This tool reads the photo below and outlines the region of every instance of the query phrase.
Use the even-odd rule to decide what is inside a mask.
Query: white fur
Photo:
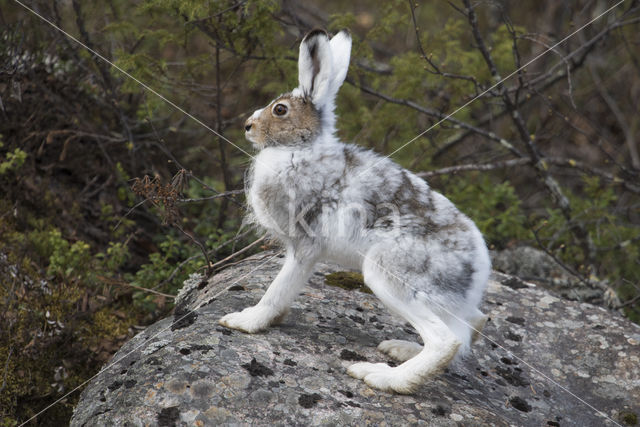
[[[288,144],[269,146],[258,152],[247,177],[247,198],[250,209],[249,219],[283,244],[287,255],[282,269],[257,305],[225,316],[219,321],[222,325],[254,334],[282,320],[293,300],[304,286],[316,262],[322,260],[337,262],[345,267],[361,269],[366,283],[387,308],[410,323],[421,336],[425,345],[392,340],[381,343],[378,349],[405,363],[393,368],[383,364],[358,363],[348,368],[348,373],[375,388],[402,393],[411,393],[422,383],[445,368],[456,354],[468,350],[474,330],[482,327],[485,317],[478,309],[490,272],[490,261],[484,240],[472,221],[462,214],[443,196],[431,190],[426,182],[389,160],[370,151],[343,144],[335,136],[334,98],[347,73],[351,44],[349,33],[341,32],[330,40],[322,33],[316,32],[302,41],[299,62],[299,87],[286,96],[310,99],[320,115],[321,127],[312,141],[292,141]],[[284,121],[258,109],[248,121],[255,128]],[[255,138],[259,134],[252,131],[246,137]]]
[[[317,60],[320,66],[319,70],[314,70],[314,62],[309,54],[310,44],[309,37],[305,37],[300,46],[298,67],[299,73],[299,87],[293,91],[293,95],[308,94],[317,108],[323,110],[323,128],[328,129],[333,129],[335,125],[335,98],[347,74],[349,65],[352,41],[348,31],[342,31],[329,40],[325,32],[312,35],[311,45],[315,45],[318,50]]]
[[[341,31],[330,40],[330,46],[333,59],[333,76],[331,82],[331,87],[330,94],[336,95],[338,91],[345,79],[348,71],[349,66],[352,42],[350,35],[345,31]]]
[[[263,108],[255,111],[254,112],[251,116],[252,119],[257,119],[263,111],[265,109]]]
[[[320,107],[327,101],[330,95],[331,83],[333,76],[333,60],[331,48],[327,34],[320,31],[305,38],[300,46],[299,59],[298,65],[299,71],[299,86],[305,94],[309,95],[314,104]],[[315,57],[311,57],[310,50],[314,49]]]

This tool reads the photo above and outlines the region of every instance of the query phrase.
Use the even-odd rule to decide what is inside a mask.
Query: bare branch
[[[587,58],[601,40],[607,37],[612,29],[636,23],[640,18],[637,18],[613,24],[600,32],[593,37],[565,56],[561,56],[560,63],[552,67],[544,73],[526,82],[526,86],[536,93],[543,93],[550,89],[559,82],[566,80],[571,83],[570,75],[580,68],[585,64]],[[435,152],[432,158],[437,158],[456,146],[470,136],[474,132],[468,131],[456,138],[449,141]],[[481,127],[486,125],[492,121],[509,113],[509,111],[505,109],[499,112],[490,114],[478,120],[477,127]],[[531,101],[531,97],[518,98],[514,105],[519,108]],[[507,93],[516,93],[522,89],[520,83],[507,89]],[[561,64],[565,64],[565,70],[558,73],[554,70]],[[530,35],[520,36],[520,37],[529,39]],[[558,55],[562,55],[558,50]]]
[[[550,174],[543,161],[543,156],[527,129],[525,121],[518,110],[518,106],[514,103],[503,85],[495,63],[480,33],[476,14],[470,3],[470,0],[463,0],[475,42],[483,57],[502,97],[506,110],[510,113],[512,120],[531,159],[531,163],[555,203],[559,208],[568,222],[571,222],[572,215],[571,206],[569,200],[563,192],[557,180]],[[583,247],[584,256],[592,269],[594,264],[595,251],[593,243],[587,230],[579,223],[575,223],[571,230]]]
[[[637,295],[629,300],[628,300],[614,308],[616,309],[620,309],[631,306],[635,305],[640,299],[640,294]]]
[[[561,61],[565,64],[565,75],[567,79],[569,98],[574,109],[578,109],[573,98],[573,85],[571,77],[572,64],[562,53],[558,51],[557,47],[554,46],[539,40],[535,37],[530,36],[532,35],[525,34],[519,37],[521,38],[539,44],[543,46],[549,51],[555,53],[559,56]]]
[[[167,278],[152,288],[157,289],[172,281],[181,270],[190,262],[203,256],[203,253],[198,253],[182,261],[172,272]],[[218,251],[226,246],[239,240],[245,237],[250,234],[253,230],[249,230],[242,233],[238,233],[232,238],[226,241],[209,251],[209,254],[213,255]]]
[[[228,261],[246,252],[257,245],[265,241],[268,236],[264,235],[263,236],[241,249],[231,254],[225,258],[211,265],[212,269],[219,266],[223,265]]]
[[[563,80],[568,77],[566,73],[556,73],[556,69],[568,61],[572,63],[571,70],[574,70],[582,65],[593,49],[615,29],[640,22],[640,17],[624,21],[617,21],[608,26],[603,29],[590,39],[568,54],[558,63],[548,68],[545,73],[529,81],[528,85],[534,87],[542,82],[544,88],[553,84],[559,80]],[[515,91],[517,88],[510,88],[509,92]],[[581,53],[581,55],[575,60],[573,59]],[[626,14],[632,11],[630,10],[624,13]]]
[[[104,61],[98,61],[96,55],[92,53],[91,57],[94,64],[98,69],[102,78],[102,85],[110,100],[110,106],[118,115],[120,121],[124,131],[128,139],[131,143],[135,142],[133,134],[123,111],[120,107],[117,99],[116,86],[113,81],[108,67],[105,65]],[[72,0],[72,4],[76,17],[76,24],[80,33],[83,42],[91,51],[95,51],[94,44],[90,38],[85,26],[80,3],[76,0]]]
[[[544,165],[550,165],[567,168],[578,169],[582,171],[605,179],[616,185],[620,185],[628,191],[636,194],[640,194],[640,186],[634,184],[610,173],[589,165],[583,162],[573,159],[554,157],[546,157],[541,160]],[[489,171],[499,169],[503,169],[532,164],[532,159],[528,157],[513,159],[493,163],[465,164],[452,166],[430,171],[420,172],[415,175],[424,178],[429,178],[435,176],[451,174],[451,175],[462,172],[475,171]]]
[[[218,198],[231,196],[235,195],[244,194],[244,190],[232,190],[230,191],[223,192],[211,196],[200,198],[178,199],[179,202],[184,203],[190,203],[199,202],[217,199]]]
[[[174,222],[173,226],[175,227],[191,240],[195,244],[199,247],[205,259],[207,267],[207,275],[211,274],[210,262],[206,247],[194,234],[190,233],[185,230],[178,224]]]
[[[427,67],[423,68],[430,73],[443,76],[443,77],[448,78],[464,80],[473,83],[475,90],[476,97],[483,89],[478,82],[475,77],[471,76],[442,72],[439,67],[431,60],[431,55],[427,55],[422,45],[422,44],[415,14],[415,8],[418,6],[412,0],[408,0],[410,10],[418,48],[422,57],[433,70],[431,70]]]
[[[531,158],[518,158],[494,163],[476,164],[466,164],[447,167],[435,170],[416,173],[417,176],[424,178],[429,178],[434,176],[447,175],[454,175],[460,172],[477,171],[488,171],[525,165],[531,162]]]
[[[633,168],[640,169],[640,157],[633,133],[617,103],[609,94],[605,89],[604,84],[597,72],[591,64],[589,64],[588,69],[591,76],[595,84],[595,87],[598,93],[613,114],[621,129],[624,135]]]
[[[14,349],[13,345],[12,347],[11,345],[5,362],[4,367],[3,381],[1,386],[0,387],[0,392],[5,389],[7,383],[7,379],[9,362],[11,358]]]
[[[120,286],[133,288],[145,292],[154,294],[168,298],[174,299],[177,297],[174,295],[168,294],[158,291],[154,289],[138,286],[131,283],[125,282],[108,277],[104,276],[97,276],[102,281],[114,285],[118,285]]]
[[[396,98],[390,96],[379,92],[369,87],[357,83],[348,77],[346,81],[364,92],[375,96],[384,100],[395,104],[407,106],[428,116],[451,123],[456,128],[461,128],[473,132],[499,144],[508,150],[517,157],[524,157],[524,155],[510,142],[503,138],[501,138],[494,133],[472,125],[441,112],[427,108],[409,100]]]
[[[538,234],[538,230],[533,229],[531,230],[538,245],[544,252],[548,255],[561,267],[570,274],[575,277],[581,282],[588,287],[601,289],[603,292],[607,290],[608,287],[604,283],[600,282],[595,282],[590,280],[574,270],[556,256],[553,252],[546,248],[544,244],[541,241]]]

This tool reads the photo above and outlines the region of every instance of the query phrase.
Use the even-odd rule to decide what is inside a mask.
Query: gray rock
[[[418,339],[414,331],[389,313],[373,295],[325,285],[324,275],[336,269],[321,264],[283,324],[261,334],[249,335],[219,327],[216,321],[224,314],[255,304],[280,267],[282,259],[268,252],[256,255],[202,283],[196,276],[189,280],[177,303],[174,317],[157,322],[129,341],[83,392],[71,422],[73,426],[125,425],[140,426],[247,424],[272,425],[394,425],[403,424],[446,425],[569,425],[588,426],[630,422],[640,414],[640,328],[617,314],[592,305],[563,300],[540,288],[510,276],[494,274],[482,309],[492,317],[472,353],[424,386],[413,396],[396,395],[370,389],[365,383],[347,376],[346,369],[354,360],[389,361],[375,349],[383,339]]]
[[[588,286],[578,278],[568,272],[546,252],[529,246],[519,246],[517,247],[491,252],[492,264],[494,269],[507,274],[516,276],[524,280],[531,281],[555,292],[568,299],[596,303],[607,302],[603,290],[607,289],[607,283],[590,278],[596,282]],[[619,301],[611,305],[614,306],[619,305]]]

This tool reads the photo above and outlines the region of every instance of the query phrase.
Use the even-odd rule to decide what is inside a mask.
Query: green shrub
[[[10,151],[5,154],[5,161],[0,156],[0,175],[3,175],[10,171],[14,171],[20,168],[24,163],[27,157],[27,153],[20,148],[16,148],[12,151]],[[2,135],[0,135],[0,147],[1,149],[4,145],[2,141]]]
[[[499,249],[504,248],[509,242],[525,240],[531,235],[526,227],[526,217],[522,209],[521,202],[512,185],[507,181],[496,184],[490,176],[471,173],[464,177],[453,177],[445,179],[446,195],[467,215],[474,221],[491,247]]]

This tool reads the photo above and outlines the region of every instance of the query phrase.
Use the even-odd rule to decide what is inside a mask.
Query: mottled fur
[[[379,349],[405,362],[392,368],[384,364],[357,363],[349,368],[348,373],[376,388],[403,393],[413,392],[421,383],[447,366],[456,354],[467,349],[486,318],[478,309],[490,270],[489,256],[483,238],[473,222],[457,210],[449,200],[429,188],[426,182],[388,159],[368,150],[341,143],[335,136],[334,99],[348,69],[351,38],[344,30],[330,40],[323,31],[314,31],[305,37],[300,47],[299,70],[299,87],[254,113],[246,122],[247,137],[259,151],[247,175],[247,196],[250,209],[249,219],[267,231],[285,247],[287,253],[283,268],[257,305],[222,317],[220,324],[251,333],[262,330],[282,319],[319,260],[333,261],[349,268],[361,269],[366,283],[390,310],[411,323],[422,337],[426,346],[394,340],[382,342]]]

